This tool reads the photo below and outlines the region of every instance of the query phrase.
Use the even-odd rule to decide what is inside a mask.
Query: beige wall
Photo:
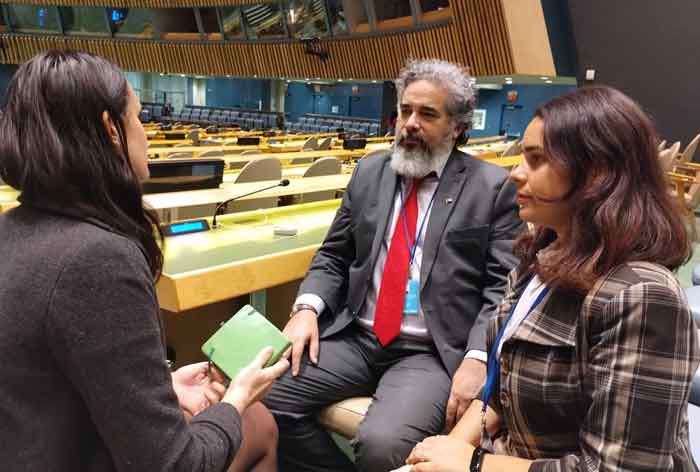
[[[511,47],[516,73],[521,74],[543,75],[550,76],[556,74],[554,63],[541,4],[540,0],[501,0]]]

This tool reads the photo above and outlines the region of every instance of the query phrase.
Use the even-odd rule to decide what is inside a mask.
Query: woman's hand
[[[275,380],[281,376],[289,367],[289,361],[283,358],[270,367],[264,368],[264,366],[273,354],[273,349],[269,347],[262,350],[248,366],[241,370],[231,383],[222,400],[233,405],[238,411],[242,415],[246,408],[251,404],[262,399],[271,387]]]
[[[226,390],[223,384],[224,378],[218,373],[212,372],[212,377],[209,376],[208,362],[202,362],[185,366],[172,373],[172,377],[173,387],[178,398],[180,406],[188,420],[193,416],[198,414],[209,406],[219,402],[223,396]]]
[[[462,439],[446,436],[433,436],[426,439],[416,445],[406,461],[406,463],[412,465],[411,472],[463,472],[467,471],[471,461],[471,457],[475,448]]]

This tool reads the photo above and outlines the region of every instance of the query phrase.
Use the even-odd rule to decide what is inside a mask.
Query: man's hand
[[[453,378],[451,390],[446,410],[445,427],[446,432],[450,432],[462,416],[478,393],[485,381],[486,375],[486,364],[478,359],[465,358],[455,373]]]
[[[307,343],[309,346],[309,357],[314,364],[318,364],[319,346],[319,339],[317,314],[310,310],[301,310],[293,315],[285,327],[283,332],[289,339],[292,343],[291,352],[292,376],[298,375],[303,352]],[[285,355],[289,356],[290,350]]]
[[[214,378],[209,377],[208,362],[202,362],[185,366],[172,373],[172,377],[173,387],[178,398],[180,406],[188,420],[202,411],[211,405],[219,402],[226,390],[223,384],[224,379],[219,374],[215,374]]]

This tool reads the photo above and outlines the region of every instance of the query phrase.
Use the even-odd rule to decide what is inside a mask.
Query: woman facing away
[[[233,460],[232,470],[276,471],[276,431],[273,418],[257,401],[288,366],[286,359],[268,368],[262,368],[272,351],[266,350],[225,389],[218,379],[209,378],[205,364],[189,365],[171,374],[166,364],[163,331],[154,286],[164,261],[157,239],[157,219],[143,209],[140,181],[148,177],[145,133],[139,121],[140,102],[118,68],[104,59],[82,52],[51,51],[39,54],[20,67],[9,85],[0,125],[0,175],[9,184],[21,191],[21,206],[0,216],[0,411],[0,470],[111,471],[224,471]]]
[[[606,87],[587,87],[548,102],[538,110],[523,137],[524,161],[510,174],[517,187],[521,218],[534,225],[534,231],[522,234],[515,246],[522,262],[511,274],[505,297],[488,330],[489,373],[481,401],[474,401],[449,436],[430,437],[417,445],[407,460],[411,471],[633,471],[696,471],[689,448],[687,406],[691,380],[700,360],[697,333],[684,294],[672,272],[689,257],[689,244],[684,227],[668,192],[656,151],[657,138],[651,122],[637,104],[620,92]]]

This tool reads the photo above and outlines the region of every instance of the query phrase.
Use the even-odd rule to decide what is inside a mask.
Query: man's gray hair
[[[445,87],[448,91],[447,110],[454,124],[467,132],[471,128],[473,113],[476,103],[476,91],[471,77],[467,68],[447,61],[435,59],[422,59],[418,60],[410,60],[400,72],[398,78],[395,82],[399,104],[406,87],[413,82],[423,80],[429,81],[437,85]]]

